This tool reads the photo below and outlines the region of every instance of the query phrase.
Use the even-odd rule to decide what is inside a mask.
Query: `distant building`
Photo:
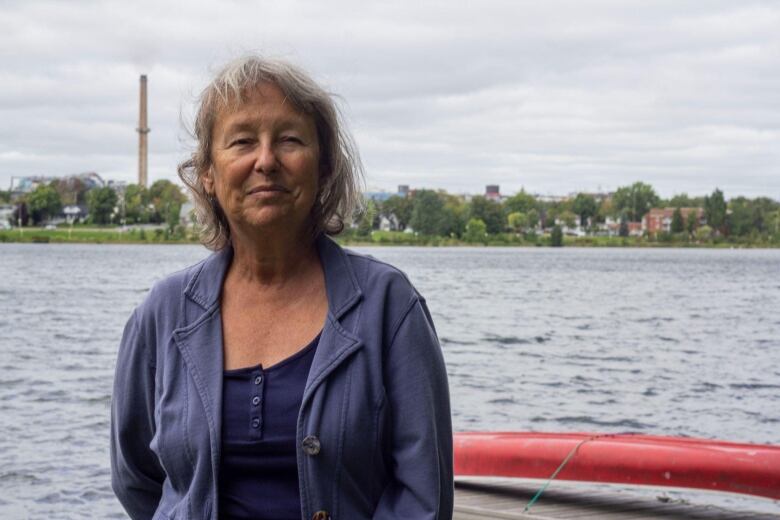
[[[569,196],[544,195],[538,194],[534,194],[534,196],[539,202],[552,203],[556,203],[563,202],[569,199]]]
[[[397,195],[404,198],[408,197],[410,194],[410,186],[408,185],[398,185]]]
[[[500,185],[487,185],[485,191],[485,198],[492,200],[496,202],[501,202]]]
[[[597,192],[574,192],[569,194],[568,199],[574,199],[579,194],[591,197],[599,204],[606,200],[610,200],[614,196],[614,192],[603,192],[599,191]]]
[[[8,229],[12,228],[14,215],[16,208],[14,205],[6,204],[0,204],[0,229]]]
[[[380,215],[379,230],[384,231],[395,231],[399,230],[400,226],[397,218],[393,213],[388,216]]]
[[[105,186],[106,182],[95,172],[86,172],[78,174],[62,176],[34,176],[12,177],[10,189],[12,195],[22,195],[31,192],[41,185],[49,184],[53,181],[68,181],[77,180],[81,181],[87,190],[92,188]]]
[[[11,179],[10,192],[14,195],[19,195],[29,193],[35,190],[38,186],[47,184],[56,179],[56,177],[38,176],[26,176],[24,177],[12,177]]]
[[[68,176],[65,178],[75,178],[81,180],[87,187],[87,189],[90,189],[98,187],[105,187],[106,183],[98,173],[94,172],[87,172]]]
[[[663,232],[670,233],[674,213],[677,208],[668,207],[666,208],[653,208],[645,215],[642,223],[644,231],[651,235]],[[680,208],[684,226],[687,226],[689,215],[694,211],[696,215],[696,227],[702,226],[705,222],[704,211],[702,208]]]
[[[620,220],[612,217],[607,216],[603,224],[596,225],[595,234],[601,236],[619,236],[620,228]],[[639,237],[644,234],[643,223],[641,222],[627,222],[629,236],[634,236]]]
[[[113,190],[119,194],[123,194],[127,188],[128,184],[126,181],[122,181],[108,180],[105,185]]]
[[[65,221],[70,224],[81,221],[85,220],[87,216],[87,210],[86,206],[72,205],[67,205],[63,207],[62,212],[65,217]]]

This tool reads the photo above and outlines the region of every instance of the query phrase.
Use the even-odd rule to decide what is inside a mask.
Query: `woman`
[[[452,515],[452,437],[446,374],[440,349],[426,303],[399,271],[377,260],[343,250],[326,235],[339,233],[358,198],[359,161],[330,96],[301,71],[283,62],[247,57],[229,64],[204,91],[194,126],[199,147],[178,171],[193,194],[203,228],[203,243],[216,252],[202,262],[158,282],[130,318],[119,349],[112,406],[112,486],[131,518],[375,519],[447,519]]]

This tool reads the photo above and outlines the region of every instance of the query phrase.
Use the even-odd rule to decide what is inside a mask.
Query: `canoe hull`
[[[455,433],[454,441],[455,457],[455,474],[459,476],[495,476],[545,479],[551,477],[568,455],[570,459],[555,477],[559,480],[565,480],[702,489],[745,494],[780,499],[780,446],[745,444],[699,439],[629,434],[493,432]]]

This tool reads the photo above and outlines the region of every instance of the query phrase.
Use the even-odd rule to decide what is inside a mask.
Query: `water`
[[[403,268],[428,301],[441,339],[450,376],[454,426],[459,430],[635,431],[780,444],[780,250],[366,248],[361,250]],[[125,518],[109,487],[108,439],[110,394],[116,348],[126,319],[154,281],[207,255],[199,246],[0,244],[0,518]],[[750,508],[780,512],[778,503],[753,500]],[[748,507],[737,498],[715,498],[734,507]]]

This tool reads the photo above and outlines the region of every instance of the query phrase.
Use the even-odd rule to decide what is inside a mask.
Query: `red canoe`
[[[490,476],[534,478],[549,479],[568,457],[568,461],[556,476],[556,480],[566,480],[691,488],[730,492],[780,499],[780,446],[745,444],[699,439],[628,434],[493,432],[470,432],[454,434],[455,472],[456,476]]]

